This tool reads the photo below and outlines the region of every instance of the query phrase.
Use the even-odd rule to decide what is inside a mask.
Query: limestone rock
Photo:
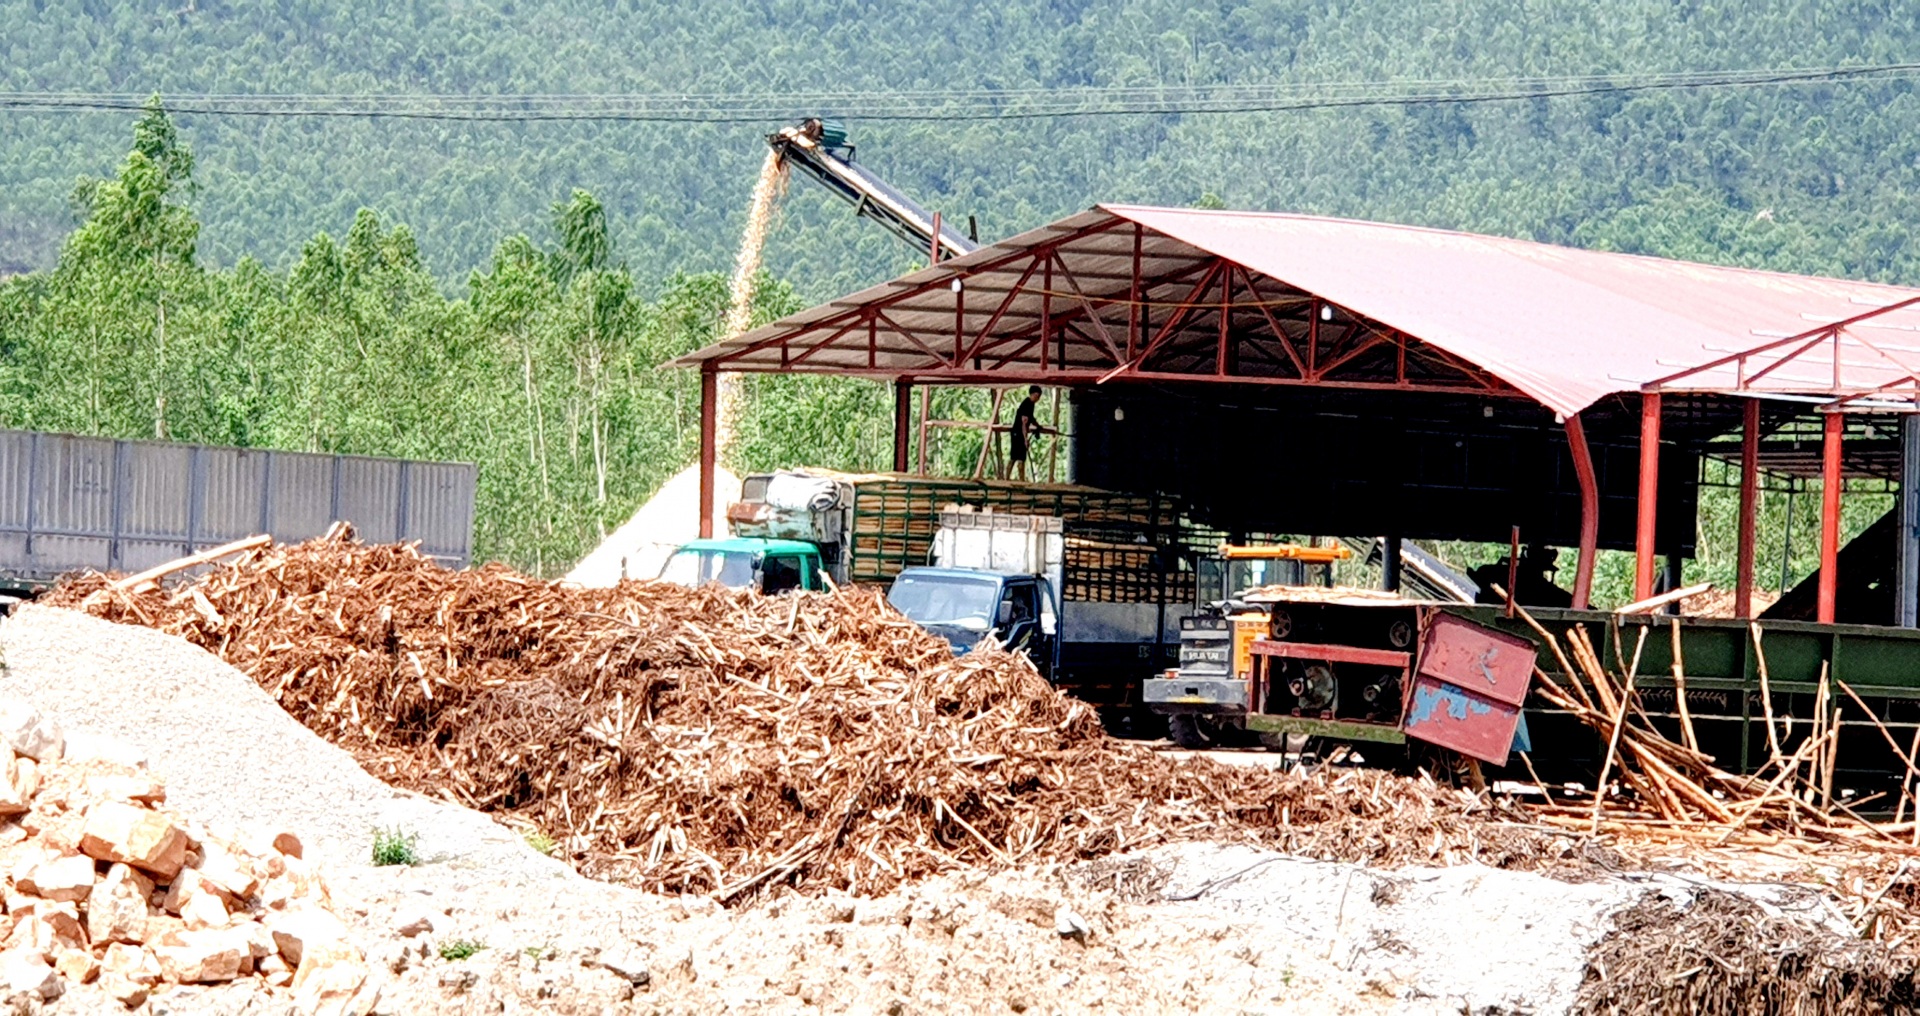
[[[165,815],[133,805],[116,802],[102,802],[89,809],[79,846],[82,852],[96,859],[129,864],[168,882],[179,874],[187,855],[188,839],[185,833]]]
[[[404,912],[396,916],[394,933],[406,938],[413,938],[435,931],[431,915],[420,912]]]
[[[0,699],[0,742],[4,742],[19,754],[41,761],[57,760],[63,756],[64,736],[59,726],[30,705],[17,699]]]
[[[348,936],[345,924],[331,912],[310,907],[279,914],[269,915],[266,923],[281,956],[296,970],[302,967],[307,951],[346,944]]]
[[[0,981],[4,981],[8,996],[24,994],[47,1000],[55,999],[64,992],[64,984],[60,976],[42,953],[24,949],[11,949],[0,953]]]
[[[98,974],[100,967],[99,962],[87,951],[76,949],[65,949],[60,951],[54,963],[54,968],[65,980],[78,984],[87,984],[92,982]]]
[[[141,946],[124,943],[114,943],[107,946],[101,960],[103,975],[119,977],[136,984],[151,986],[160,982],[162,975],[156,957]]]
[[[148,986],[134,982],[116,974],[106,974],[100,977],[100,987],[110,997],[129,1009],[137,1009],[147,1001],[149,994]]]
[[[342,940],[323,945],[316,943],[306,948],[292,982],[293,997],[297,1010],[317,1016],[361,1016],[371,1010],[378,990],[371,982],[371,969],[358,950]]]
[[[112,942],[142,942],[145,937],[148,901],[154,890],[153,882],[126,864],[114,864],[103,879],[94,886],[87,900],[87,928],[90,941],[96,945]]]
[[[16,891],[48,900],[66,902],[79,902],[88,898],[95,883],[95,868],[93,859],[83,855],[72,855],[46,860],[34,866],[23,876],[15,880]]]
[[[148,945],[159,964],[163,979],[177,983],[213,983],[233,980],[242,974],[243,965],[250,961],[250,952],[244,935],[227,929],[171,931]]]
[[[243,899],[253,894],[260,882],[247,864],[237,853],[224,844],[211,840],[202,842],[202,855],[200,861],[194,866],[200,877],[234,900]]]

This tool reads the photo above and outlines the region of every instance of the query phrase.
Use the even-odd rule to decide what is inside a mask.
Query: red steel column
[[[1839,546],[1840,504],[1843,479],[1841,472],[1843,413],[1829,412],[1824,419],[1823,448],[1821,536],[1821,556],[1818,589],[1817,622],[1834,623],[1837,587],[1837,558]]]
[[[1657,513],[1661,396],[1659,392],[1642,392],[1641,447],[1637,509],[1635,588],[1635,600],[1645,599],[1653,595]]]
[[[894,416],[893,472],[906,473],[909,465],[909,442],[911,422],[911,383],[903,379],[896,379],[894,386]]]
[[[1755,545],[1757,516],[1759,419],[1759,399],[1748,399],[1744,406],[1743,436],[1737,546],[1737,583],[1735,593],[1735,614],[1738,619],[1752,618],[1752,591],[1754,586]]]
[[[715,494],[717,409],[717,372],[710,363],[702,366],[700,388],[700,438],[699,513],[698,530],[700,538],[710,538],[714,535],[712,522]]]
[[[1574,588],[1572,592],[1572,608],[1584,610],[1588,608],[1597,547],[1599,503],[1597,482],[1582,422],[1577,413],[1566,418],[1565,427],[1580,489],[1581,507],[1580,545]]]

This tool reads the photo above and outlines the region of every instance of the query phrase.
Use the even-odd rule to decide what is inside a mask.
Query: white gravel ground
[[[1188,844],[1071,871],[1040,869],[932,880],[877,900],[777,899],[745,912],[727,913],[705,899],[671,900],[588,880],[528,847],[515,833],[468,809],[389,788],[286,714],[249,678],[181,639],[30,604],[0,625],[0,695],[24,698],[69,728],[112,737],[142,752],[169,789],[169,805],[215,830],[293,830],[320,862],[362,948],[392,974],[378,1013],[751,1013],[1140,1012],[1564,1014],[1581,977],[1587,947],[1605,931],[1609,913],[1648,892],[1686,893],[1706,882],[1646,874],[1578,884],[1476,867],[1382,871],[1207,844]],[[277,1013],[256,999],[218,988],[158,996],[150,1014]],[[427,862],[414,868],[371,866],[372,830],[397,826],[417,833]],[[441,960],[430,944],[459,938],[486,942],[487,949],[469,960]],[[1146,870],[1164,875],[1159,901],[1115,888]],[[1092,931],[1084,941],[1055,933],[1058,907],[1080,912]],[[1805,911],[1808,894],[1777,886],[1750,889],[1784,909]],[[612,955],[647,968],[649,980],[637,986],[599,962]],[[425,939],[399,939],[395,929],[422,914],[434,925]]]

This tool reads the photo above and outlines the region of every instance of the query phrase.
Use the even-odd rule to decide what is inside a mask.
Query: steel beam
[[[1657,509],[1661,415],[1661,394],[1656,391],[1644,391],[1641,397],[1642,412],[1640,446],[1639,485],[1637,500],[1635,600],[1645,599],[1653,595],[1655,564],[1654,560],[1657,525]]]
[[[1397,532],[1384,537],[1383,544],[1382,570],[1383,576],[1383,590],[1390,592],[1398,592],[1401,586],[1402,546],[1402,538]]]
[[[1841,492],[1844,482],[1842,471],[1842,440],[1844,416],[1836,411],[1824,415],[1822,470],[1821,555],[1818,589],[1817,623],[1834,624],[1837,590],[1837,562],[1839,538]]]
[[[1738,619],[1752,618],[1752,593],[1755,582],[1755,551],[1759,470],[1758,463],[1760,417],[1760,403],[1758,399],[1747,399],[1744,405],[1743,432],[1737,547],[1737,573],[1734,614]]]
[[[1901,468],[1898,504],[1896,599],[1895,623],[1902,627],[1920,627],[1920,415],[1907,414],[1901,418]]]
[[[1599,495],[1594,468],[1580,415],[1576,413],[1567,417],[1564,424],[1580,490],[1581,507],[1580,546],[1572,599],[1573,610],[1588,609],[1597,548],[1599,517]]]
[[[702,366],[700,383],[699,450],[699,509],[698,532],[702,539],[714,536],[712,522],[715,498],[717,419],[718,406],[717,369],[710,363]]]

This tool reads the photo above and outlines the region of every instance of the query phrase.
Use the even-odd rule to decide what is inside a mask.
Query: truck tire
[[[1217,747],[1217,740],[1212,725],[1204,718],[1195,714],[1173,714],[1168,720],[1170,738],[1180,747],[1190,750],[1201,750]]]

